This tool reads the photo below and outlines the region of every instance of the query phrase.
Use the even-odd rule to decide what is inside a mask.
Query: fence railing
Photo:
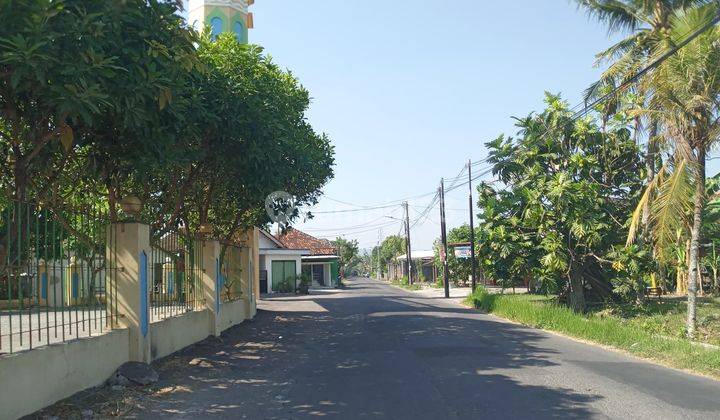
[[[115,293],[114,237],[106,213],[99,209],[76,210],[68,211],[51,209],[34,203],[8,201],[0,204],[0,353],[10,353],[55,343],[104,333],[115,325],[117,317],[117,307],[108,307],[108,294]]]
[[[151,243],[151,257],[148,266],[150,294],[150,321],[154,322],[204,308],[205,302],[202,285],[203,260],[202,247],[192,236],[177,232],[170,232],[156,237],[154,234]]]

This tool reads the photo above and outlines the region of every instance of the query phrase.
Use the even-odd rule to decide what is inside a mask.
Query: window
[[[240,21],[236,21],[234,24],[233,30],[238,41],[239,42],[243,42],[244,33],[244,29],[243,25]]]
[[[211,33],[211,37],[213,40],[216,39],[219,34],[222,33],[222,29],[223,23],[221,18],[219,17],[213,17],[210,21]]]

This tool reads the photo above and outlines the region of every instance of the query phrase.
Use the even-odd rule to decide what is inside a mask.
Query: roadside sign
[[[460,246],[455,246],[454,249],[454,254],[456,258],[470,258],[471,256],[471,250],[470,245],[462,245]]]

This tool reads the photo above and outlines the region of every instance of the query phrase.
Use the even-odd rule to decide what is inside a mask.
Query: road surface
[[[566,417],[676,419],[681,418],[720,418],[720,382],[662,367],[629,356],[506,322],[439,298],[423,297],[373,280],[354,279],[345,290],[328,290],[308,296],[277,297],[264,300],[255,320],[230,329],[219,341],[195,346],[157,364],[165,392],[144,402],[132,415],[141,418],[169,417],[200,418],[208,416],[257,419],[265,418],[420,419],[471,418],[537,418]]]

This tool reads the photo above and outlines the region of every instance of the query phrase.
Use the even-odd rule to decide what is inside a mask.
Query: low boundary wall
[[[34,412],[83,390],[104,383],[121,364],[130,361],[149,362],[169,355],[213,335],[218,336],[221,332],[254,316],[256,312],[256,292],[251,287],[246,298],[225,302],[220,301],[221,276],[219,259],[221,247],[218,241],[205,238],[198,239],[197,246],[203,247],[200,290],[194,292],[204,300],[204,308],[150,324],[149,302],[151,285],[158,286],[154,283],[148,283],[148,271],[155,267],[147,262],[150,253],[149,226],[134,222],[124,222],[112,229],[116,242],[114,265],[119,268],[111,303],[118,311],[113,328],[104,334],[48,345],[30,350],[0,356],[0,419],[14,419]],[[249,267],[257,267],[257,229],[253,229],[252,254],[248,254]],[[257,269],[253,269],[252,287],[257,285]]]
[[[221,305],[221,310],[219,314],[219,325],[220,331],[224,331],[231,327],[240,323],[246,319],[247,309],[247,302],[243,299],[233,301],[225,302]]]
[[[118,329],[99,336],[78,339],[73,341],[53,344],[28,351],[11,354],[0,358],[0,419],[13,419],[26,415],[87,388],[102,384],[122,364],[128,361],[129,347],[128,329]]]
[[[101,335],[50,345],[27,351],[0,356],[0,419],[12,419],[27,415],[88,388],[103,384],[119,366],[130,360],[130,338],[128,329],[115,329]],[[212,335],[212,311],[205,309],[166,319],[150,324],[149,332],[152,360],[165,357]],[[218,322],[222,332],[243,322],[249,312],[247,303],[243,300],[222,303]]]
[[[210,326],[210,312],[206,310],[189,312],[180,316],[165,319],[155,323],[150,324],[151,352],[153,360],[167,356],[186,347],[202,340],[211,335]]]

